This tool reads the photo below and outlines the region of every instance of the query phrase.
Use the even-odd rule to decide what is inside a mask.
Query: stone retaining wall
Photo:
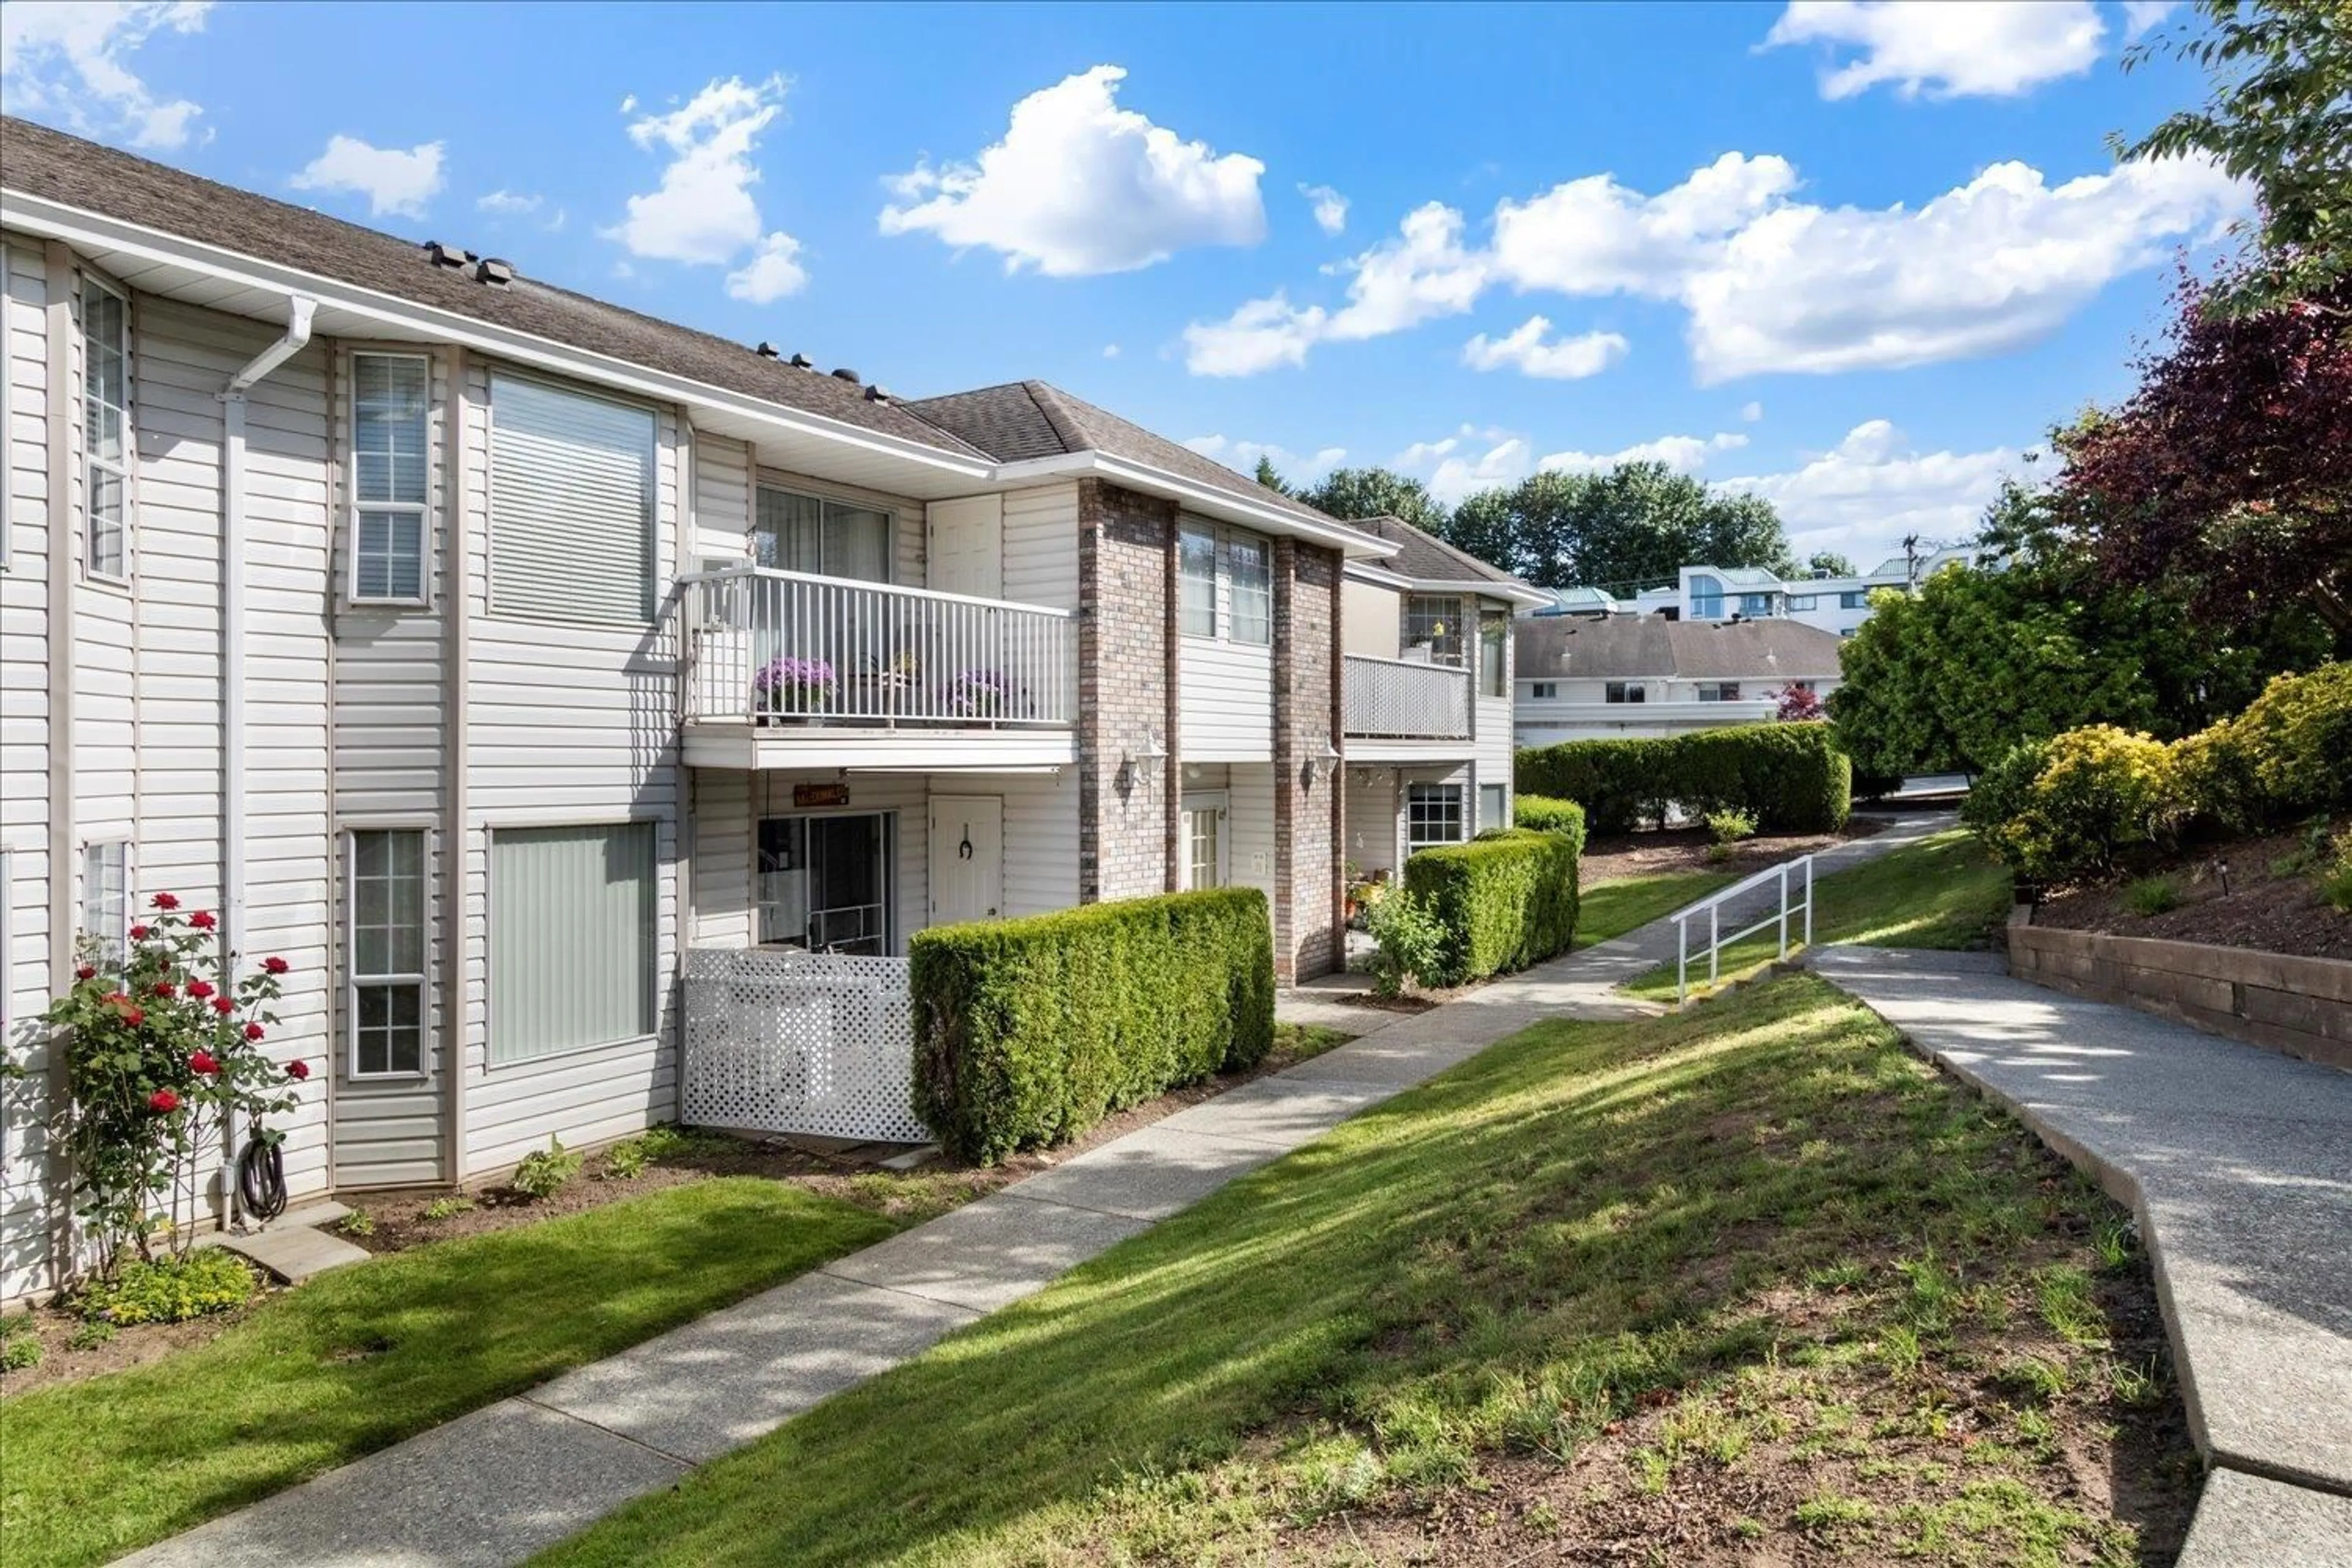
[[[2011,973],[2074,995],[2126,1005],[2180,1021],[2206,1031],[2352,1071],[2352,963],[2211,945],[2034,926],[2022,907],[2012,914],[2007,932]]]

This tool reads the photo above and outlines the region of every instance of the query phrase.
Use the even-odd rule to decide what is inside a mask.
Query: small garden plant
[[[0,1372],[25,1370],[39,1363],[42,1354],[42,1344],[32,1330],[30,1316],[19,1313],[0,1318]]]
[[[551,1136],[548,1149],[526,1155],[518,1164],[509,1184],[514,1191],[532,1201],[544,1201],[551,1197],[579,1173],[583,1164],[583,1155],[565,1149],[558,1137]]]
[[[153,1322],[178,1322],[242,1305],[256,1293],[254,1272],[242,1259],[220,1247],[203,1247],[180,1255],[123,1265],[113,1277],[93,1281],[80,1299],[84,1319],[118,1327]]]
[[[335,1229],[341,1234],[355,1238],[362,1238],[373,1236],[377,1228],[373,1215],[362,1208],[354,1208],[336,1223]]]
[[[1376,993],[1388,998],[1401,995],[1409,981],[1434,972],[1446,937],[1444,927],[1424,899],[1396,889],[1369,907],[1366,926],[1376,944],[1370,967]]]
[[[2169,876],[2157,875],[2135,879],[2125,890],[2125,901],[2133,912],[2143,917],[2155,917],[2179,907],[2183,898],[2178,881]]]
[[[2318,880],[2322,895],[2328,904],[2339,912],[2352,914],[2352,826],[2335,835],[2328,858],[2318,872]]]
[[[473,1200],[461,1194],[453,1194],[434,1200],[421,1211],[421,1217],[427,1222],[442,1221],[476,1209],[477,1205]]]

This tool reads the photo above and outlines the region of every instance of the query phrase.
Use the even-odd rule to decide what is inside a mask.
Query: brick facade
[[[1180,773],[1176,748],[1176,504],[1088,479],[1078,486],[1079,583],[1078,661],[1079,884],[1082,903],[1159,894],[1174,887]],[[1154,751],[1164,754],[1157,763],[1137,763],[1134,759]]]
[[[1335,762],[1340,742],[1339,638],[1341,565],[1339,553],[1286,539],[1273,542],[1274,601],[1273,637],[1276,889],[1275,929],[1276,977],[1286,984],[1336,970],[1343,963],[1342,863],[1344,853],[1344,794]]]

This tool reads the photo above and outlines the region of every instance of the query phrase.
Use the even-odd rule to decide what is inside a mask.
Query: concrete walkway
[[[2352,1563],[2352,1075],[2215,1037],[2127,1009],[2071,998],[2009,976],[1985,956],[1832,947],[1812,954],[1809,967],[1870,1005],[1929,1056],[2017,1114],[2134,1212],[2151,1260],[2194,1439],[2214,1466],[2182,1563],[2188,1568],[2340,1568]]]
[[[1039,1290],[1066,1271],[1377,1104],[1545,1017],[1640,1017],[1659,1009],[1611,994],[1611,987],[1674,955],[1673,926],[1664,921],[1411,1016],[1350,1007],[1364,1037],[1149,1125],[888,1240],[632,1349],[447,1424],[123,1560],[153,1568],[237,1563],[257,1568],[480,1568],[516,1563],[706,1461],[754,1440],[814,1403],[903,1362],[976,1318]],[[1901,818],[1889,830],[1824,855],[1823,873],[1870,858],[1951,824],[1948,815]]]

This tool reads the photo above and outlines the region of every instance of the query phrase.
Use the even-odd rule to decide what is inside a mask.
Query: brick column
[[[1274,542],[1273,574],[1275,596],[1273,634],[1276,898],[1274,913],[1277,980],[1287,984],[1329,972],[1341,962],[1340,869],[1344,848],[1340,783],[1331,764],[1339,739],[1338,693],[1339,557],[1336,552],[1281,538]]]
[[[1176,608],[1173,591],[1177,506],[1093,479],[1078,483],[1079,602],[1078,641],[1079,897],[1086,903],[1159,893],[1172,886],[1179,769],[1175,728]],[[1122,766],[1155,748],[1167,755],[1158,763],[1133,763],[1123,780]]]

